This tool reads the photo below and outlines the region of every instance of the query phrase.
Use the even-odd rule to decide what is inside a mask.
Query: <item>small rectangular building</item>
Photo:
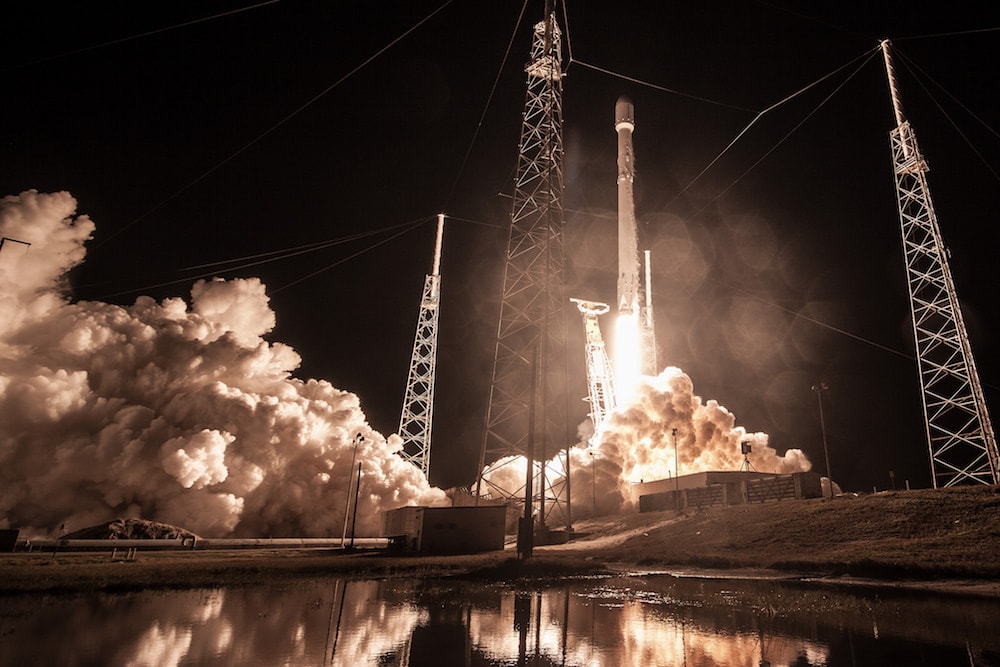
[[[504,549],[506,505],[473,507],[433,507],[411,506],[385,512],[383,536],[390,539],[390,547],[407,553],[432,554],[448,554],[473,553]]]
[[[0,529],[0,552],[11,552],[15,551],[16,546],[19,534],[19,529]]]

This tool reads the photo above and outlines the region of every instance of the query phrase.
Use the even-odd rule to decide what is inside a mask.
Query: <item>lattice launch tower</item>
[[[434,393],[436,366],[440,296],[440,266],[444,221],[444,213],[438,215],[437,231],[432,271],[425,278],[421,303],[398,432],[403,439],[404,446],[400,453],[403,458],[417,466],[425,476],[429,476]]]
[[[545,19],[534,26],[531,52],[526,68],[527,88],[520,140],[495,352],[475,496],[519,500],[525,490],[505,487],[483,474],[484,468],[520,456],[545,462],[568,444],[566,385],[566,308],[563,267],[563,167],[561,33],[550,2],[546,2]],[[542,521],[549,511],[545,506],[550,489],[542,464],[532,493],[539,498]]]
[[[889,41],[883,40],[882,47],[897,127],[890,132],[890,139],[900,222],[927,440],[929,448],[933,486],[937,488],[967,483],[1000,484],[1000,456],[948,261],[948,253],[941,236],[927,181],[928,166],[922,155],[913,130],[904,115],[896,81]]]

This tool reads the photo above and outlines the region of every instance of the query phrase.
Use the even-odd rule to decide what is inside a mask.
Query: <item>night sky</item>
[[[265,4],[214,2],[132,3],[22,3],[6,12],[0,66],[7,93],[0,108],[2,195],[68,190],[98,226],[86,260],[71,276],[71,299],[130,304],[139,296],[186,296],[197,276],[261,277],[278,322],[269,339],[289,344],[304,358],[296,376],[325,379],[358,395],[373,428],[387,435],[397,429],[423,282],[432,260],[436,212],[446,212],[437,388],[431,483],[449,486],[474,482],[488,391],[531,28],[542,17],[542,1],[520,2],[331,2],[282,0]],[[612,125],[615,99],[626,94],[635,102],[636,206],[644,246],[653,250],[653,292],[661,366],[679,366],[693,379],[697,395],[722,403],[748,431],[766,431],[775,450],[800,447],[823,472],[823,449],[815,382],[826,382],[823,406],[833,476],[847,491],[889,487],[889,471],[921,488],[930,484],[888,139],[894,122],[878,41],[893,39],[904,106],[931,167],[929,181],[984,388],[996,421],[1000,404],[1000,347],[994,338],[1000,168],[1000,112],[994,70],[1000,48],[1000,10],[991,1],[882,3],[706,0],[682,3],[570,3],[563,14],[565,190],[568,297],[613,301],[615,288],[616,136]],[[583,333],[578,314],[570,304],[570,333],[578,342],[571,382],[585,396]],[[762,116],[711,169],[697,176],[761,112],[833,72],[830,77]],[[277,260],[271,253],[315,244],[323,247]],[[582,399],[573,420],[586,418]]]

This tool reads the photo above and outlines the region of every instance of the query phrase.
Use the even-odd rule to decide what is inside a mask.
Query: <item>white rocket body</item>
[[[617,291],[619,312],[639,315],[640,269],[640,260],[638,246],[638,235],[634,204],[633,185],[635,174],[632,135],[634,128],[634,106],[628,98],[620,96],[615,107],[615,128],[618,139],[618,155],[617,159],[618,173],[618,278]]]

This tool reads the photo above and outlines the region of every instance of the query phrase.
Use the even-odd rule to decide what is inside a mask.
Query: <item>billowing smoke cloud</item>
[[[591,510],[601,514],[617,511],[632,504],[631,483],[664,479],[678,473],[683,475],[701,471],[738,470],[744,461],[740,443],[747,442],[752,448],[747,460],[758,472],[789,473],[810,470],[811,464],[800,449],[789,449],[782,455],[768,445],[766,433],[750,433],[735,424],[735,416],[715,400],[704,401],[695,393],[691,379],[678,368],[668,367],[660,375],[641,379],[629,404],[610,414],[598,444],[592,447],[580,444],[569,450],[573,512]],[[483,477],[501,489],[523,489],[526,470],[526,460],[519,458],[497,461]],[[564,487],[561,479],[565,466],[560,456],[546,463],[551,491],[558,497]],[[591,434],[581,425],[580,439],[585,443]]]
[[[743,462],[741,443],[748,442],[752,450],[748,457],[749,464],[761,472],[786,473],[810,470],[811,464],[800,449],[789,449],[781,456],[769,445],[766,433],[747,433],[744,428],[735,425],[735,416],[715,400],[704,402],[695,394],[692,380],[677,367],[668,367],[659,376],[644,378],[638,387],[634,401],[611,415],[601,439],[600,449],[603,455],[621,467],[623,480],[631,482],[664,478],[679,471],[681,475],[708,470],[738,470]]]
[[[179,297],[158,302],[141,296],[129,308],[98,302],[70,303],[65,296],[66,272],[82,261],[95,224],[84,215],[74,217],[77,203],[68,193],[42,194],[32,191],[0,199],[0,235],[24,243],[6,242],[0,252],[0,491],[1,525],[50,535],[65,524],[67,531],[123,516],[170,522],[205,536],[341,536],[354,457],[362,466],[357,531],[361,534],[376,534],[382,511],[409,504],[447,504],[443,491],[430,487],[421,472],[395,454],[402,444],[396,435],[387,439],[368,426],[357,396],[319,380],[302,380],[291,376],[301,359],[289,346],[263,340],[276,322],[263,286],[257,279],[199,281],[191,290],[190,304]]]

